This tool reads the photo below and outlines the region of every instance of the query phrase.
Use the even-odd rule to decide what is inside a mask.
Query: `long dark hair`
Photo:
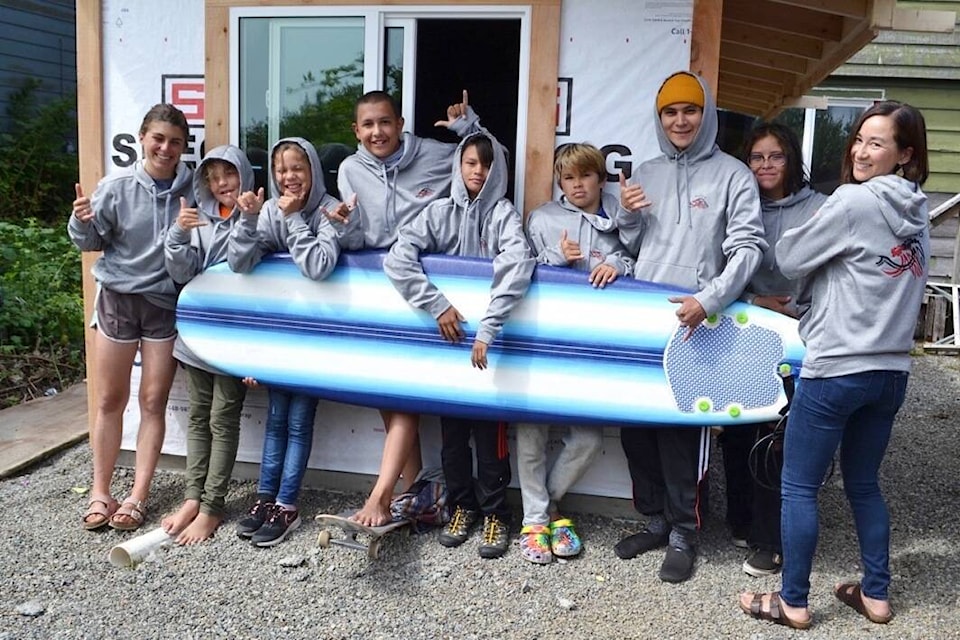
[[[776,139],[784,154],[786,161],[784,167],[783,190],[784,196],[796,193],[809,183],[809,177],[803,164],[801,145],[795,133],[785,125],[777,122],[760,122],[753,127],[746,137],[743,148],[742,155],[743,161],[749,165],[749,157],[755,144],[763,138],[770,136]]]
[[[925,121],[920,111],[911,105],[895,101],[884,101],[876,103],[861,114],[846,143],[842,160],[841,177],[842,183],[856,183],[853,174],[853,163],[851,157],[852,147],[865,121],[874,116],[889,116],[894,124],[894,138],[899,150],[913,148],[911,159],[899,168],[904,178],[922,185],[929,175],[927,139]]]

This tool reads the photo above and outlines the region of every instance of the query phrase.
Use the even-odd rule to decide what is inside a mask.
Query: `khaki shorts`
[[[156,306],[140,294],[129,294],[119,293],[101,286],[96,305],[96,322],[100,331],[110,340],[124,343],[137,342],[141,340],[152,341],[166,341],[176,338],[176,312]]]

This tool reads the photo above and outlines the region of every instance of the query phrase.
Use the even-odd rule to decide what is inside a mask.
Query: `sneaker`
[[[668,548],[659,573],[660,579],[665,582],[674,583],[684,582],[691,577],[696,557],[696,551],[691,547],[683,548],[671,545]]]
[[[254,545],[260,547],[270,547],[281,543],[289,533],[297,528],[301,522],[298,510],[284,509],[274,503],[271,508],[270,515],[266,522],[252,535],[251,540]]]
[[[669,539],[669,531],[662,534],[655,534],[645,528],[638,533],[628,536],[620,540],[614,547],[615,554],[622,559],[631,559],[641,554],[654,549],[666,546]]]
[[[496,558],[502,556],[507,550],[509,543],[509,529],[508,525],[499,519],[496,515],[491,514],[485,516],[483,524],[483,535],[481,543],[479,546],[479,555],[483,558]]]
[[[560,519],[550,523],[551,541],[551,547],[553,555],[564,558],[576,556],[582,551],[582,542],[575,530],[573,521],[569,519]]]
[[[468,538],[471,531],[479,519],[479,512],[474,510],[468,510],[464,509],[458,505],[455,509],[450,521],[440,534],[439,539],[440,544],[446,547],[455,547],[460,545]]]
[[[530,525],[522,527],[519,540],[522,557],[526,560],[535,564],[549,564],[553,559],[553,554],[551,548],[551,529],[544,525]]]
[[[756,577],[761,577],[773,575],[779,572],[782,566],[782,558],[780,554],[772,551],[757,549],[745,560],[742,566],[743,571],[749,575]]]
[[[240,537],[249,538],[262,526],[269,516],[269,512],[274,505],[273,498],[266,495],[260,495],[248,512],[247,516],[240,520],[236,527],[236,532]]]
[[[748,540],[748,535],[749,527],[733,527],[731,533],[731,541],[734,547],[742,549],[749,549],[750,547]]]

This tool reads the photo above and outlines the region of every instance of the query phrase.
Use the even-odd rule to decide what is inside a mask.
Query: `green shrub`
[[[64,347],[82,352],[84,333],[81,258],[67,236],[65,226],[53,227],[45,226],[31,217],[18,224],[0,221],[0,350],[6,353],[28,350],[47,351]]]

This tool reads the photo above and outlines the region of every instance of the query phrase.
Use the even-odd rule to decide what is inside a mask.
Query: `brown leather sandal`
[[[770,621],[785,626],[795,629],[802,630],[808,629],[812,624],[812,618],[802,621],[792,619],[787,616],[781,606],[782,602],[779,591],[770,593],[755,593],[750,603],[749,607],[745,607],[741,601],[739,604],[740,608],[746,613],[757,619]],[[762,608],[763,598],[769,594],[769,607],[766,611]]]
[[[82,525],[84,529],[91,531],[99,529],[109,524],[112,517],[120,505],[112,498],[101,499],[99,498],[91,498],[88,502],[88,507],[82,518]]]
[[[844,583],[837,586],[834,590],[836,598],[872,622],[878,624],[887,624],[893,617],[893,613],[891,612],[885,616],[876,615],[869,611],[862,597],[861,584],[857,582],[855,583]]]
[[[130,496],[123,500],[123,501],[110,518],[109,523],[110,527],[117,530],[126,531],[132,531],[138,529],[144,522],[146,515],[146,509],[142,502]],[[130,521],[118,519],[119,518],[126,518]]]

